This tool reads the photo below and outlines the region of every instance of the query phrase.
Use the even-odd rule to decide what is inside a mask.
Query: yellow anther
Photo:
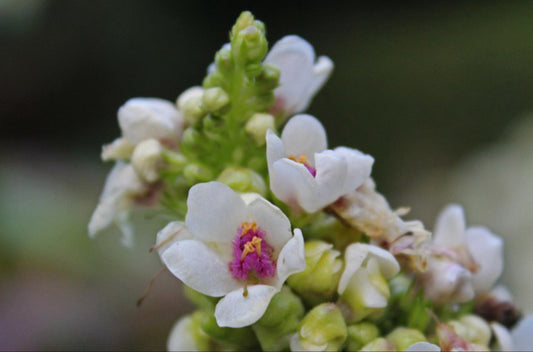
[[[257,231],[257,226],[255,222],[243,222],[242,224],[241,222],[242,233],[241,231],[241,236],[243,236],[250,232],[250,231],[255,232]]]
[[[244,245],[244,249],[241,256],[241,262],[244,260],[247,255],[256,251],[258,256],[262,255],[261,254],[261,243],[262,239],[256,236],[254,236],[251,241],[249,241]]]
[[[292,154],[291,153],[288,157],[288,159],[292,160],[296,162],[304,164],[308,164],[308,160],[306,155],[302,154],[296,157]]]

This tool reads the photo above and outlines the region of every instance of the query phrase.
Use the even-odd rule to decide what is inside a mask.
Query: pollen
[[[297,156],[295,156],[292,154],[286,157],[291,160],[301,164],[304,165],[314,178],[315,176],[316,178],[316,169],[310,164],[306,155],[305,154],[301,154]]]
[[[257,224],[254,222],[243,222],[242,224],[241,222],[242,233],[241,231],[241,236],[243,236],[251,232],[254,233],[258,232],[257,231]]]
[[[262,239],[258,237],[254,236],[252,240],[248,242],[244,245],[244,249],[241,256],[241,262],[244,261],[244,260],[247,255],[256,251],[258,256],[260,257],[261,255],[261,245]]]

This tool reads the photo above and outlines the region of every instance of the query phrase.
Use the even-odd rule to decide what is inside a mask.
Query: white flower
[[[260,196],[246,198],[248,203],[229,187],[219,182],[210,182],[192,186],[187,201],[188,211],[184,221],[192,239],[179,238],[161,252],[162,261],[172,273],[190,287],[204,294],[215,297],[223,297],[218,303],[215,310],[215,317],[220,327],[243,327],[254,323],[263,315],[273,295],[278,292],[289,275],[305,270],[304,243],[300,229],[295,229],[292,237],[290,221],[280,210]]]
[[[297,210],[302,209],[309,213],[315,212],[334,202],[342,196],[356,189],[369,177],[374,159],[370,156],[357,150],[344,147],[339,147],[333,150],[326,150],[327,146],[326,133],[320,122],[312,116],[302,114],[295,116],[289,120],[281,135],[281,139],[271,131],[267,131],[267,159],[270,178],[270,187],[275,196]]]
[[[463,208],[459,205],[452,204],[448,206],[442,211],[438,217],[433,237],[433,243],[437,246],[454,251],[459,262],[472,271],[472,283],[476,294],[488,292],[494,285],[503,271],[503,242],[501,238],[490,232],[487,228],[478,226],[466,228],[464,212]],[[469,255],[474,260],[472,264]]]
[[[429,257],[427,264],[427,271],[422,274],[425,290],[424,289],[425,296],[432,300],[436,304],[454,303],[456,302],[460,303],[470,301],[474,296],[474,291],[472,285],[472,277],[471,272],[456,262],[445,259],[434,257]]]
[[[274,115],[280,114],[285,117],[304,111],[308,106],[315,95],[328,79],[333,69],[333,63],[328,57],[324,56],[319,57],[315,64],[315,53],[312,45],[300,37],[293,35],[288,35],[275,43],[263,62],[276,66],[280,71],[280,82],[275,91],[276,102],[272,111]]]
[[[171,102],[162,99],[154,98],[132,98],[119,108],[118,113],[118,119],[122,134],[122,137],[103,147],[102,156],[103,161],[129,158],[135,146],[141,142],[148,139],[155,139],[162,143],[174,148],[181,137],[184,122],[181,114]]]
[[[347,316],[347,320],[354,322],[361,320],[374,310],[386,307],[388,299],[390,295],[390,291],[386,280],[390,279],[396,275],[400,269],[399,263],[391,253],[379,247],[372,245],[360,243],[354,243],[347,247],[345,253],[345,267],[340,279],[338,287],[338,292],[342,300],[350,305],[350,312]]]
[[[528,351],[532,349],[533,345],[533,315],[530,314],[526,316],[515,326],[511,332],[507,328],[500,324],[495,322],[491,323],[491,327],[493,331],[499,349],[503,351]]]
[[[91,238],[114,223],[119,227],[123,234],[122,241],[124,245],[129,246],[132,244],[133,234],[133,229],[128,219],[130,210],[134,207],[138,199],[140,199],[150,191],[150,187],[139,179],[132,166],[122,162],[117,162],[106,179],[105,185],[98,204],[92,216],[88,226],[89,234]]]

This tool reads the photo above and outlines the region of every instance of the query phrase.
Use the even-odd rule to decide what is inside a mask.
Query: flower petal
[[[192,326],[192,316],[185,316],[177,321],[172,328],[167,342],[167,351],[197,351],[198,349],[195,342],[193,337]]]
[[[182,240],[175,243],[167,249],[161,255],[161,259],[171,273],[193,289],[209,296],[220,297],[241,286],[232,276],[228,268],[228,263],[222,260],[212,249],[202,242],[195,240]]]
[[[475,261],[479,266],[479,270],[473,274],[472,282],[476,293],[481,293],[486,292],[492,288],[497,280],[500,276],[503,270],[503,242],[501,238],[493,234],[486,227],[471,227],[466,230],[466,237],[469,249]]]
[[[400,266],[398,262],[394,256],[388,251],[384,249],[377,246],[361,243],[356,244],[366,250],[378,261],[380,271],[383,276],[387,279],[394,277],[400,270]]]
[[[434,344],[427,342],[421,341],[423,342],[418,342],[413,344],[407,348],[406,352],[440,352],[441,350],[442,349],[438,346]]]
[[[344,147],[339,147],[334,149],[335,152],[343,155],[347,163],[347,176],[344,185],[343,193],[345,194],[355,190],[364,183],[364,181],[370,177],[372,166],[374,162],[374,158],[355,149]]]
[[[279,290],[287,278],[291,275],[305,270],[306,266],[304,247],[304,241],[302,233],[300,229],[294,229],[294,235],[285,245],[278,256],[277,265],[277,280],[275,285]]]
[[[465,221],[464,210],[460,205],[450,204],[440,213],[437,219],[436,224],[434,229],[433,240],[435,244],[450,247],[465,245],[464,233],[466,228]]]
[[[304,114],[300,114],[293,117],[288,121],[282,132],[281,138],[285,151],[285,156],[294,155],[294,156],[305,155],[312,166],[316,165],[314,159],[315,153],[319,153],[327,148],[327,139],[325,130],[319,120],[310,115]]]
[[[368,255],[368,251],[361,248],[359,243],[355,243],[350,245],[346,248],[344,257],[345,263],[345,267],[340,279],[338,287],[338,293],[341,294],[345,291],[350,281],[353,276],[360,268],[364,261]]]
[[[146,139],[153,138],[163,141],[163,140],[176,141],[180,138],[183,122],[183,118],[172,102],[156,98],[134,98],[127,101],[118,111],[118,120],[122,131],[122,135],[132,144],[136,144]]]
[[[280,209],[263,198],[259,197],[252,201],[247,207],[248,216],[265,232],[265,239],[275,250],[275,254],[279,253],[286,244],[291,238],[291,225],[289,220],[285,214]]]
[[[317,208],[315,211],[323,207],[332,203],[344,194],[344,186],[346,181],[348,168],[347,161],[344,156],[331,150],[325,150],[322,152],[315,154],[315,162],[316,174],[315,178],[317,185],[318,194],[315,196],[315,201],[319,204],[309,205],[309,207]]]
[[[312,99],[324,84],[325,84],[332,72],[334,67],[333,61],[327,56],[320,56],[317,61],[313,68],[312,76],[312,80],[307,88],[307,99],[303,100],[301,104],[297,106],[296,111],[303,111],[307,108],[309,104]]]
[[[504,351],[511,351],[516,350],[520,351],[521,350],[525,351],[531,349],[531,344],[527,345],[526,348],[522,349],[515,347],[513,341],[512,337],[508,329],[498,323],[494,322],[490,324],[497,342],[498,348],[497,350]],[[531,331],[529,331],[529,338],[531,342]]]
[[[226,242],[230,242],[236,235],[241,222],[246,220],[246,216],[245,203],[238,194],[226,185],[215,181],[206,183],[197,184],[190,189],[187,201],[188,210],[185,219],[186,226],[195,237],[204,241]]]
[[[274,162],[286,156],[282,140],[271,130],[268,130],[266,134],[267,160],[269,171],[271,173],[270,169]]]
[[[244,288],[237,289],[229,293],[223,298],[218,303],[215,310],[215,316],[217,323],[220,327],[227,327],[238,328],[250,325],[260,319],[265,312],[272,298],[278,291],[275,287],[266,285],[255,285],[247,287],[248,293],[245,297],[244,292]]]
[[[526,351],[531,349],[533,345],[533,315],[530,314],[525,316],[511,332],[512,340],[514,344],[514,348],[518,351]]]
[[[180,240],[188,239],[192,239],[193,237],[188,231],[185,227],[184,223],[180,221],[174,221],[169,223],[161,230],[157,234],[156,239],[156,243],[153,248],[157,250],[160,255],[173,244]]]
[[[273,164],[270,173],[270,187],[273,193],[277,198],[293,207],[300,209],[303,204],[314,204],[316,197],[316,183],[314,178],[304,165],[293,161],[286,158],[282,158]]]

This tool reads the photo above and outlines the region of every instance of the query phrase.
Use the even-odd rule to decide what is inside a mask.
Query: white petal
[[[303,111],[307,108],[309,104],[312,99],[324,84],[325,84],[332,72],[334,67],[333,61],[328,57],[324,56],[320,56],[317,61],[313,68],[312,77],[311,81],[306,91],[306,99],[302,99],[302,101],[300,105],[296,107],[296,112]]]
[[[511,332],[512,340],[514,344],[514,348],[518,351],[524,351],[531,350],[533,346],[533,315],[530,314],[525,316]]]
[[[244,289],[240,288],[229,293],[217,303],[215,311],[215,316],[217,323],[220,327],[227,327],[238,328],[250,325],[260,319],[265,312],[272,298],[278,291],[276,288],[266,285],[255,285],[247,287],[248,294],[244,297]]]
[[[127,101],[118,111],[118,117],[123,136],[132,144],[136,144],[146,139],[153,138],[160,140],[176,141],[180,138],[183,122],[181,115],[172,102],[155,98],[134,98]]]
[[[496,286],[490,291],[490,296],[497,300],[497,301],[504,302],[511,302],[511,304],[514,300],[512,295],[508,288],[504,285],[500,284]]]
[[[471,227],[466,230],[466,237],[469,249],[475,261],[479,265],[479,270],[473,274],[473,283],[476,293],[482,293],[491,289],[503,271],[503,242],[501,238],[493,234],[486,227]]]
[[[388,251],[384,249],[377,246],[366,244],[360,243],[356,244],[368,251],[373,257],[377,259],[379,266],[380,271],[383,276],[387,279],[394,277],[400,270],[400,266],[398,262],[394,256]]]
[[[217,297],[222,296],[239,287],[240,285],[233,277],[228,268],[228,263],[224,261],[210,248],[202,242],[195,240],[182,240],[175,243],[162,253],[161,258],[171,273],[193,289],[207,295]]]
[[[313,69],[315,57],[313,47],[305,40],[297,36],[291,35],[283,38],[274,44],[265,59],[265,63],[276,66],[280,71],[280,78],[279,87],[275,89],[275,94],[278,99],[282,99],[283,103],[283,109],[287,115],[298,112],[298,108],[305,105],[309,99],[309,87],[313,81]]]
[[[101,159],[104,161],[116,160],[121,159],[126,159],[130,157],[134,149],[134,145],[130,143],[127,139],[123,138],[117,138],[111,143],[103,146],[101,155]]]
[[[314,204],[317,197],[316,190],[317,185],[315,180],[311,174],[304,165],[285,158],[275,162],[272,166],[270,173],[270,187],[273,193],[277,198],[293,207],[301,208],[303,204]],[[319,207],[315,210],[307,210],[305,211],[312,212],[321,208]]]
[[[327,139],[325,130],[319,120],[310,115],[304,114],[296,115],[289,120],[283,130],[281,137],[286,154],[285,156],[293,155],[296,157],[300,155],[305,155],[312,166],[315,165],[314,157],[315,153],[319,153],[327,148]]]
[[[370,177],[372,166],[374,162],[374,158],[355,149],[344,147],[339,147],[334,149],[335,152],[343,155],[346,160],[348,169],[347,170],[347,175],[343,192],[345,194],[353,191],[363,184],[364,181]]]
[[[346,159],[341,155],[331,150],[325,150],[325,151],[315,154],[316,180],[318,194],[313,198],[314,204],[302,204],[303,208],[310,212],[318,210],[332,203],[345,194],[344,191],[344,187],[346,180],[348,168]]]
[[[268,130],[266,134],[267,157],[267,161],[269,169],[270,170],[272,164],[276,161],[286,156],[282,140],[271,130]]]
[[[265,233],[265,239],[274,249],[276,255],[291,238],[291,225],[289,220],[285,214],[280,209],[263,198],[259,197],[252,201],[247,207],[247,213],[251,220],[256,222],[257,226],[261,228]]]
[[[209,182],[195,185],[190,189],[187,201],[188,210],[185,219],[186,226],[195,237],[204,241],[227,242],[231,242],[237,234],[241,222],[246,221],[245,203],[238,194],[226,185],[219,182]]]
[[[427,342],[417,342],[407,348],[406,352],[439,352],[441,351],[440,347],[434,344]]]
[[[465,240],[464,235],[466,227],[465,222],[465,218],[463,209],[460,205],[452,204],[446,207],[438,216],[433,235],[434,243],[438,245],[449,247],[460,246],[465,244]]]
[[[177,321],[173,327],[170,333],[167,343],[167,351],[197,351],[198,349],[194,340],[193,335],[191,324],[192,324],[192,316],[185,316]]]
[[[156,243],[154,247],[160,255],[167,249],[172,245],[179,240],[189,239],[193,238],[186,228],[184,223],[180,221],[174,221],[169,223],[161,230],[157,234],[156,239]]]
[[[429,257],[427,270],[424,275],[425,293],[433,302],[437,304],[457,302],[462,303],[471,300],[474,296],[474,290],[471,282],[472,278],[470,271],[458,264],[444,259]]]
[[[351,278],[349,282],[350,288],[359,294],[362,301],[363,307],[376,308],[382,308],[387,306],[387,298],[373,285],[371,280],[369,276],[379,274],[375,272],[370,272],[364,269],[360,269]],[[371,265],[366,269],[376,269]]]
[[[510,333],[507,328],[498,323],[494,322],[490,324],[496,339],[498,347],[498,350],[503,351],[513,351],[516,347],[514,346],[512,337]],[[530,343],[524,351],[531,349],[532,345]],[[516,350],[522,350],[521,348]],[[531,334],[531,332],[528,333]]]
[[[306,264],[304,248],[304,241],[302,233],[300,229],[294,229],[294,236],[288,241],[279,254],[277,262],[277,276],[276,287],[280,289],[285,280],[291,275],[305,270]]]

